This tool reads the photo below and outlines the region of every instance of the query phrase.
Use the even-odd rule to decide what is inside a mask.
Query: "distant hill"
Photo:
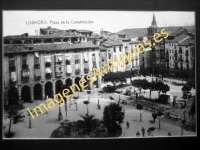
[[[121,34],[126,34],[129,38],[133,38],[142,36],[146,36],[147,34],[147,28],[135,28],[131,29],[124,29],[116,33]],[[169,32],[169,33],[173,31],[174,30],[179,29],[177,28],[183,27],[187,29],[189,33],[190,32],[195,32],[195,26],[174,26],[172,27],[158,27],[158,30],[160,30],[164,28],[165,28],[165,31]]]

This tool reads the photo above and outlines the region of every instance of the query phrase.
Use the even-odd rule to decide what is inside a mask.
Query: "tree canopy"
[[[104,108],[103,117],[103,122],[106,127],[108,130],[108,132],[112,134],[113,132],[114,134],[117,128],[118,128],[121,123],[123,123],[124,118],[124,114],[122,106],[119,105],[115,103],[112,103],[110,104]]]
[[[112,83],[114,86],[115,87],[117,83],[119,83],[120,81],[121,85],[124,81],[126,84],[127,79],[126,81],[125,73],[123,72],[110,72],[104,76],[104,81],[107,82],[112,82]]]
[[[192,88],[192,86],[186,84],[186,86],[185,84],[182,88],[182,92],[185,93],[190,92]]]

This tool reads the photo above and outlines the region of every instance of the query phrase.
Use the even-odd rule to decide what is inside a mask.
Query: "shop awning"
[[[50,63],[51,61],[51,59],[49,58],[45,58],[45,62],[46,62]]]
[[[66,56],[66,60],[69,60],[70,62],[71,58],[70,56]]]
[[[35,52],[35,57],[39,58],[39,53],[37,52]]]
[[[50,68],[46,68],[46,73],[52,73],[52,70]]]
[[[72,66],[71,65],[67,65],[67,73],[72,73]]]
[[[62,56],[58,56],[58,61],[61,62],[62,62]]]
[[[17,81],[16,72],[11,72],[11,80],[13,81]]]

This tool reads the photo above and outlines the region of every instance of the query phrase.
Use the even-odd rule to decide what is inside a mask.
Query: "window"
[[[171,55],[170,58],[171,60]]]
[[[144,57],[142,57],[142,61],[144,61]]]
[[[119,46],[119,51],[122,52],[122,48],[120,47]]]
[[[170,52],[171,54],[171,49]]]
[[[114,46],[113,50],[114,48],[114,52],[116,52],[116,48]]]
[[[11,72],[15,72],[16,69],[15,64],[15,60],[14,59],[10,59],[9,62],[9,71]]]

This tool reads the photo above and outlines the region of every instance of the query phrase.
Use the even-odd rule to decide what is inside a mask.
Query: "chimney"
[[[47,29],[47,35],[49,35],[49,32],[51,28],[51,26],[48,26]]]

